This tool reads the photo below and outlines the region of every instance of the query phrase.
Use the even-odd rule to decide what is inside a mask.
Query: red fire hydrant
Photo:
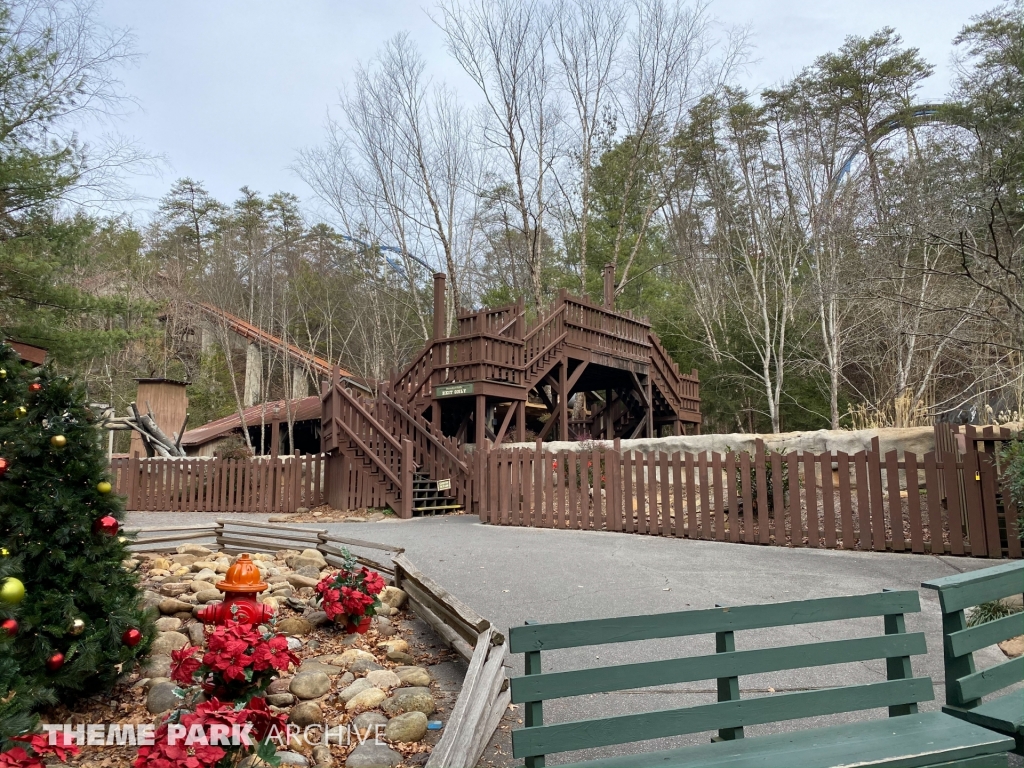
[[[268,585],[260,580],[260,571],[248,554],[242,554],[228,570],[224,581],[217,584],[217,588],[226,595],[223,602],[203,608],[196,615],[204,623],[223,624],[230,620],[242,623],[258,624],[269,620],[274,614],[272,607],[257,602],[257,595],[267,589]]]

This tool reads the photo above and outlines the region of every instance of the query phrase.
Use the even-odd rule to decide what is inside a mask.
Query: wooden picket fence
[[[581,452],[549,452],[538,442],[535,447],[494,450],[477,459],[482,473],[480,516],[484,522],[500,525],[614,531],[757,544],[1020,558],[1022,550],[1017,528],[1017,511],[1008,495],[1002,494],[995,444],[1001,437],[969,432],[964,454],[944,449],[920,456],[908,451],[901,460],[895,450],[882,455],[875,440],[872,450],[855,453],[767,453],[759,441],[755,452],[699,453],[622,451],[620,441]]]
[[[301,507],[313,508],[322,504],[324,497],[323,469],[326,458],[325,454],[296,455],[291,456],[261,457],[246,459],[205,458],[114,458],[110,467],[115,492],[126,497],[126,508],[131,511],[237,512],[258,512],[269,513],[292,512]]]

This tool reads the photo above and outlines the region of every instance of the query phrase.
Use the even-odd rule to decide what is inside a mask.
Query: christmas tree
[[[51,693],[65,703],[80,695],[97,693],[111,686],[120,675],[128,673],[147,648],[152,631],[140,602],[137,577],[121,565],[128,556],[127,540],[117,532],[125,515],[120,498],[111,492],[99,433],[83,387],[47,367],[33,370],[24,366],[9,345],[0,343],[0,467],[6,466],[0,478],[0,545],[8,554],[3,560],[8,572],[0,571],[0,610],[17,614],[17,630],[4,641],[4,666],[0,666],[0,699],[20,687],[34,706]]]

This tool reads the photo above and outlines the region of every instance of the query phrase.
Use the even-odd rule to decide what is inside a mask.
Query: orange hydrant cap
[[[237,560],[227,571],[225,580],[217,584],[217,588],[222,592],[245,593],[258,593],[266,590],[269,586],[261,580],[259,569],[251,559],[249,554],[242,554]]]

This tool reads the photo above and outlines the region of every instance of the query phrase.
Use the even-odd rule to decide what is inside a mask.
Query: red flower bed
[[[354,560],[348,556],[345,567],[323,578],[316,587],[322,609],[332,621],[345,625],[346,631],[350,633],[364,633],[369,629],[372,618],[381,604],[378,596],[385,586],[384,580],[376,573],[364,567],[356,567]]]
[[[265,689],[278,672],[287,670],[291,664],[298,664],[300,660],[288,647],[287,638],[275,633],[264,633],[252,625],[228,621],[225,625],[218,627],[207,638],[207,650],[199,658],[200,646],[190,646],[172,652],[171,679],[183,687],[201,685],[206,693],[238,701],[245,701]]]
[[[48,735],[35,734],[13,737],[9,740],[22,743],[26,746],[16,746],[6,751],[0,753],[0,768],[45,768],[44,758],[54,756],[63,762],[69,757],[78,753],[78,747],[73,744],[65,744],[63,734],[58,732],[56,736],[56,744],[50,745]]]

